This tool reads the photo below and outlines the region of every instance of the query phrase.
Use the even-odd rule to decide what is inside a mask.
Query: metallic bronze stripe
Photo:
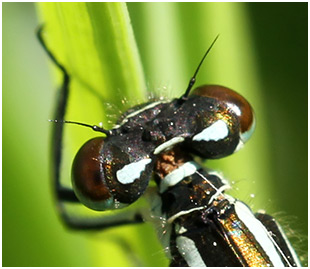
[[[266,267],[273,266],[269,258],[265,252],[256,240],[252,234],[244,224],[237,216],[233,211],[228,217],[223,219],[219,219],[220,224],[221,222],[222,227],[226,234],[226,239],[230,241],[228,242],[232,247],[236,253],[239,259],[243,259],[248,267]]]

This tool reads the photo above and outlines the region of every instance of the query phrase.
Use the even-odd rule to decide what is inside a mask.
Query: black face
[[[251,106],[242,96],[227,88],[215,85],[205,85],[195,89],[189,97],[176,99],[169,102],[161,102],[147,103],[125,112],[106,138],[98,138],[92,139],[84,144],[75,158],[72,171],[72,182],[76,195],[84,205],[95,210],[103,210],[120,208],[136,201],[145,191],[153,172],[155,163],[160,155],[177,146],[185,151],[203,158],[212,159],[228,156],[239,149],[248,140],[254,129],[254,116]]]

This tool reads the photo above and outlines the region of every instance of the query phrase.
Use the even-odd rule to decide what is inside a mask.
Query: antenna
[[[187,88],[185,92],[180,98],[179,100],[183,101],[187,100],[187,98],[193,86],[196,81],[196,77],[198,73],[203,62],[213,46],[217,39],[218,39],[219,35],[219,33],[215,38],[211,45],[210,46],[207,50],[199,64],[193,76],[190,80]]]
[[[59,123],[65,123],[74,124],[90,128],[95,131],[98,132],[100,132],[106,134],[108,136],[109,136],[113,133],[109,130],[107,130],[99,126],[95,125],[91,125],[79,122],[63,120],[49,120],[50,122]]]

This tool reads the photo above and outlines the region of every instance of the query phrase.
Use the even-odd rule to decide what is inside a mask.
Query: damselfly
[[[197,157],[204,159],[215,159],[227,156],[239,150],[250,137],[254,130],[255,122],[254,114],[250,105],[242,96],[230,89],[219,85],[204,85],[192,90],[199,69],[217,38],[213,42],[201,60],[183,95],[170,101],[149,102],[132,108],[123,114],[112,129],[108,130],[101,127],[65,120],[65,112],[70,90],[70,77],[66,69],[54,56],[43,41],[41,28],[38,36],[45,50],[56,66],[63,72],[63,82],[55,115],[55,123],[53,137],[54,144],[53,161],[55,165],[54,184],[60,214],[66,225],[75,229],[102,229],[132,223],[139,223],[151,218],[138,211],[130,211],[117,214],[112,217],[95,219],[73,217],[66,210],[65,203],[82,203],[87,207],[97,211],[114,210],[128,206],[138,200],[146,191],[153,175],[157,186],[148,191],[151,202],[151,217],[160,221],[160,238],[170,260],[172,266],[296,266],[300,266],[298,258],[278,223],[270,216],[262,212],[254,214],[247,205],[224,193],[230,187],[227,181],[215,172],[206,169],[197,162]],[[60,182],[61,149],[64,123],[76,124],[88,127],[104,136],[94,138],[84,144],[75,157],[72,169],[72,188],[65,188]]]

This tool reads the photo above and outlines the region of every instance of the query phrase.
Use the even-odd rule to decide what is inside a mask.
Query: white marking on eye
[[[187,237],[183,236],[178,236],[176,239],[176,243],[178,250],[181,255],[185,260],[187,263],[189,267],[206,267],[206,265],[203,260],[196,246],[194,241]]]
[[[269,258],[272,263],[274,267],[284,267],[284,265],[279,254],[275,248],[275,244],[276,244],[263,224],[257,219],[255,217],[249,208],[243,203],[239,201],[235,201],[235,207],[236,213],[239,218],[253,235],[257,241],[261,246]]]
[[[150,163],[153,160],[149,159],[143,159],[136,162],[126,165],[121,169],[116,172],[116,176],[118,181],[123,184],[128,184],[133,183],[136,179],[140,178],[141,174],[145,169],[146,165]]]
[[[196,162],[191,161],[185,163],[181,166],[174,170],[170,173],[161,181],[160,188],[160,193],[164,192],[168,187],[176,185],[178,183],[186,177],[191,175],[195,173],[200,167]]]
[[[219,120],[217,121],[199,133],[194,136],[193,139],[195,141],[217,141],[223,139],[228,136],[229,132],[227,125],[223,120]]]
[[[185,139],[182,137],[175,137],[171,139],[158,146],[159,147],[155,148],[154,153],[156,155],[162,152],[163,151],[171,148],[176,144],[183,142]]]

